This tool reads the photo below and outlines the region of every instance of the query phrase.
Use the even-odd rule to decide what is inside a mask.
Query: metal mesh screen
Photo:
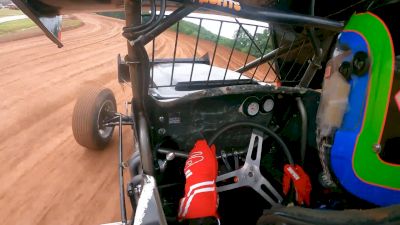
[[[271,83],[294,86],[298,83],[306,69],[309,61],[313,55],[313,51],[306,35],[300,28],[280,25],[270,24],[221,16],[198,15],[189,16],[177,23],[161,35],[153,39],[146,47],[149,55],[151,66],[151,87],[174,87],[184,89],[196,89],[196,85],[206,88],[224,85],[248,84],[258,82]]]

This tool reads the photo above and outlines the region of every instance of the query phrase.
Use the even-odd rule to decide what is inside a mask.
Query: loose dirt
[[[71,117],[75,101],[79,93],[89,85],[96,83],[112,89],[115,93],[120,112],[125,112],[124,102],[130,98],[130,87],[117,84],[116,58],[117,54],[126,55],[126,41],[121,35],[123,21],[90,14],[80,14],[76,16],[86,24],[76,29],[63,33],[64,48],[59,49],[43,36],[34,37],[4,43],[0,43],[0,117],[2,121],[0,129],[0,222],[4,224],[97,224],[119,221],[120,217],[118,198],[117,136],[115,131],[114,137],[109,147],[103,151],[90,151],[78,145],[73,138],[71,127]],[[156,50],[160,57],[172,58],[175,33],[168,31],[156,40]],[[195,38],[180,34],[177,57],[192,56]],[[216,65],[225,66],[231,50],[225,47],[219,47],[215,60]],[[124,143],[126,159],[132,151],[132,136],[130,128],[125,128]],[[214,44],[208,41],[201,41],[198,51],[198,57],[207,52],[212,56]],[[235,51],[230,68],[237,68],[242,65],[246,55]],[[258,76],[264,76],[268,68],[262,66]]]

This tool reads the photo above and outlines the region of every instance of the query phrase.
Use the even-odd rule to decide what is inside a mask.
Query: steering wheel
[[[290,164],[294,165],[293,159],[288,148],[281,138],[278,135],[268,128],[255,123],[247,122],[238,122],[226,126],[222,128],[210,138],[209,145],[212,145],[218,137],[228,130],[240,127],[249,127],[253,128],[244,165],[240,168],[217,177],[217,182],[229,180],[234,181],[230,183],[222,185],[217,187],[218,192],[222,192],[243,187],[250,187],[258,193],[268,202],[273,206],[280,206],[284,198],[279,193],[264,176],[260,173],[260,165],[262,149],[264,138],[267,135],[273,138],[280,145],[286,156]]]

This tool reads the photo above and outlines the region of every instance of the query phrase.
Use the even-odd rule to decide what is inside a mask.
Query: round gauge
[[[262,107],[262,112],[267,113],[272,111],[274,107],[274,100],[272,98],[268,97],[264,99]]]
[[[243,113],[248,116],[252,116],[250,117],[256,116],[259,112],[260,110],[259,99],[255,97],[248,97],[242,104],[240,110]]]
[[[255,102],[251,102],[247,107],[247,114],[250,116],[254,116],[258,114],[260,108],[259,103]]]

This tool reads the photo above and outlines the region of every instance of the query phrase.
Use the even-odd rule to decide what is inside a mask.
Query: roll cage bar
[[[150,79],[151,75],[149,57],[145,45],[170,27],[175,23],[196,10],[200,8],[228,14],[238,17],[259,21],[293,25],[305,27],[309,30],[308,34],[315,51],[315,54],[304,75],[299,86],[307,87],[319,67],[322,60],[322,54],[320,51],[320,44],[315,37],[313,30],[317,28],[333,31],[339,31],[343,28],[344,24],[340,22],[318,17],[309,16],[300,14],[250,6],[240,3],[240,11],[233,8],[234,1],[226,0],[219,0],[217,5],[205,3],[199,3],[204,0],[185,1],[173,0],[171,2],[179,3],[181,6],[173,11],[170,15],[164,17],[166,8],[166,0],[160,0],[160,14],[158,17],[153,15],[156,11],[153,11],[149,22],[142,24],[141,11],[142,13],[142,6],[141,1],[136,1],[125,0],[126,25],[123,34],[128,40],[128,62],[136,62],[134,63],[128,63],[129,67],[130,80],[133,94],[132,103],[132,111],[134,114],[135,127],[142,165],[144,173],[150,175],[154,175],[153,153],[151,148],[149,134],[149,122],[147,116],[146,102],[148,98]],[[265,61],[268,56],[262,56],[253,63]],[[156,7],[156,1],[150,1],[152,11]],[[241,68],[244,70],[249,68]]]

